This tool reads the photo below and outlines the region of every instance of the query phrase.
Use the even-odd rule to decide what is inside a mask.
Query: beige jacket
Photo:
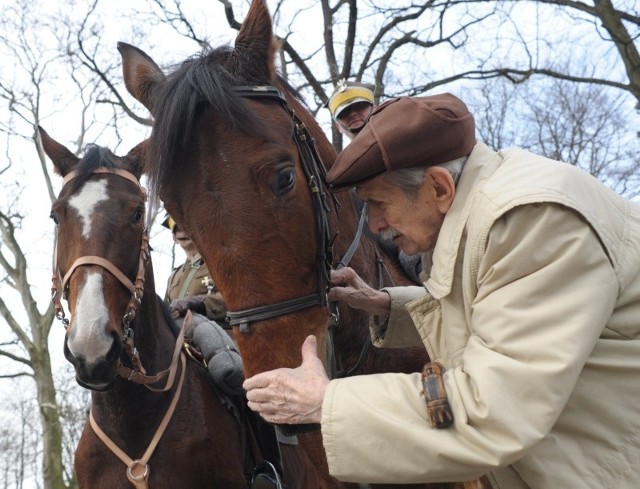
[[[395,483],[411,483],[474,479],[488,472],[495,489],[640,488],[640,209],[574,167],[513,149],[495,153],[479,142],[465,166],[453,205],[445,218],[432,259],[431,274],[425,284],[428,294],[420,287],[387,289],[392,297],[392,315],[384,338],[376,338],[378,346],[394,347],[423,342],[433,360],[439,360],[446,366],[445,385],[455,418],[454,426],[439,431],[429,427],[419,374],[383,374],[330,381],[323,405],[322,432],[331,474],[342,480]]]

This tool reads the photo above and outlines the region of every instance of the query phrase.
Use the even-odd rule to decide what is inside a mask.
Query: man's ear
[[[447,213],[454,199],[456,191],[455,183],[451,174],[447,169],[438,166],[434,166],[426,169],[425,182],[429,187],[429,194],[442,214]]]

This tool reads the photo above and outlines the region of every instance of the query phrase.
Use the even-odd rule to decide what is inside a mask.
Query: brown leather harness
[[[62,279],[57,263],[57,235],[55,241],[53,261],[52,296],[56,318],[67,328],[69,324],[62,307],[60,290],[64,294],[71,276],[79,267],[89,265],[98,265],[113,275],[132,295],[122,320],[123,327],[122,344],[131,361],[133,367],[128,367],[120,363],[117,369],[118,375],[126,380],[143,385],[153,392],[166,392],[173,388],[180,359],[181,370],[180,377],[171,402],[147,449],[141,459],[134,460],[116,445],[98,425],[90,409],[89,422],[96,435],[127,467],[126,474],[129,481],[138,489],[148,489],[148,480],[150,469],[148,463],[174,412],[181,393],[186,371],[186,357],[182,349],[189,352],[184,342],[185,333],[191,322],[191,311],[188,312],[178,335],[169,367],[153,375],[147,375],[134,344],[134,332],[130,325],[143,298],[146,267],[149,259],[149,241],[146,229],[142,235],[137,274],[133,283],[116,265],[102,257],[89,255],[77,258]],[[135,176],[129,172],[121,169],[99,168],[92,173],[116,175],[135,183],[146,197],[146,193]],[[64,177],[63,186],[76,177],[77,173],[72,171]],[[152,385],[166,379],[164,387],[156,387]]]

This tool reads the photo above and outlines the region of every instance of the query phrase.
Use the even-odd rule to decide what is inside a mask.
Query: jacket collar
[[[501,160],[499,154],[492,150],[483,143],[478,142],[469,156],[462,172],[451,207],[446,215],[439,233],[435,248],[431,257],[432,265],[429,277],[425,285],[430,294],[436,299],[440,299],[448,295],[451,291],[457,258],[460,251],[460,244],[473,205],[474,197],[484,181],[490,177],[500,164]]]

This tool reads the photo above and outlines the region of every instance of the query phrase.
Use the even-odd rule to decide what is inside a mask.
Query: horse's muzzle
[[[81,387],[96,391],[105,391],[109,389],[115,380],[119,363],[119,359],[123,350],[122,345],[118,337],[114,333],[114,340],[108,353],[100,361],[89,363],[81,355],[75,356],[70,350],[67,343],[67,337],[64,341],[64,353],[65,357],[74,367],[76,375],[76,381]]]

